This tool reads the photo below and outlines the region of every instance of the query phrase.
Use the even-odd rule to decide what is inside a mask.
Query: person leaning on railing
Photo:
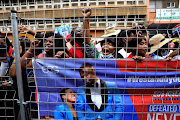
[[[56,34],[53,32],[47,32],[45,33],[39,33],[39,35],[35,35],[39,37],[35,39],[31,44],[29,48],[21,58],[21,66],[23,70],[26,70],[26,68],[32,68],[32,58],[35,57],[39,58],[50,57],[56,57],[60,58],[69,57],[66,52],[66,50],[63,42],[65,42],[60,34]],[[17,76],[16,75],[16,67],[14,64],[11,69],[10,74],[13,77]],[[44,51],[40,53],[40,54],[35,51],[38,51],[39,49]],[[44,49],[43,47],[44,45]]]
[[[126,30],[121,30],[121,31],[118,35],[118,42],[117,47],[118,45],[118,50],[119,58],[128,58],[131,53],[131,51],[128,46],[128,42],[129,42],[133,39],[137,37],[138,35],[143,36],[146,38],[146,42],[148,43],[149,36],[149,32],[146,30],[144,26],[138,25],[140,26],[134,26],[130,29],[129,30],[125,29]],[[136,43],[135,43],[136,45],[138,44]],[[139,58],[138,55],[137,58]]]
[[[140,35],[136,37],[135,37],[130,41],[128,43],[129,50],[131,51],[131,54],[126,58],[129,59],[131,58],[136,60],[138,61],[142,61],[146,58],[149,59],[153,59],[147,54],[146,54],[148,46],[147,45],[147,41],[145,37],[144,36],[140,36]]]
[[[24,92],[24,100],[26,101],[30,100],[31,92],[30,94],[30,89],[28,86],[27,75],[29,71],[28,70],[32,69],[32,60],[33,56],[35,58],[55,57],[60,57],[58,58],[64,57],[62,58],[66,57],[63,55],[66,47],[62,46],[64,45],[64,41],[61,35],[57,34],[54,34],[54,32],[47,32],[46,34],[42,33],[37,34],[35,40],[32,42],[31,43],[29,48],[25,53],[20,59],[22,71],[23,84]],[[9,72],[10,76],[14,79],[16,79],[16,68],[15,64],[13,64]],[[36,98],[32,97],[31,100],[37,100]],[[39,52],[43,50],[44,50],[42,54],[42,52]],[[63,52],[58,54],[58,52],[61,52],[61,51]],[[44,48],[42,47],[45,46]],[[44,37],[45,35],[45,39]]]

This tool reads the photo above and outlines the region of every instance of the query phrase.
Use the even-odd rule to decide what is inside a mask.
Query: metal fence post
[[[13,34],[14,48],[15,55],[16,67],[16,71],[18,92],[20,104],[20,108],[21,120],[25,120],[25,113],[24,98],[23,84],[22,77],[21,67],[20,60],[19,45],[18,32],[18,28],[17,15],[17,11],[13,10],[11,10],[11,22]]]

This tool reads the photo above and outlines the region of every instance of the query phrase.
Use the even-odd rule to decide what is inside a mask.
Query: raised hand
[[[60,58],[69,58],[69,56],[66,52],[62,51],[58,51],[55,56],[55,57]]]
[[[134,56],[131,58],[138,62],[143,62],[145,58],[146,57],[138,56]]]
[[[31,42],[30,49],[35,49],[33,48],[38,47],[41,41],[37,40],[33,40],[35,41]]]
[[[18,32],[21,34],[25,34],[30,31],[32,30],[22,25],[19,25],[18,28]]]
[[[82,9],[82,14],[84,18],[89,18],[90,17],[92,12],[91,8],[86,8]]]

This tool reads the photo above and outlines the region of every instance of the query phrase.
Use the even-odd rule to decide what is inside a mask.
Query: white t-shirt
[[[8,63],[2,62],[1,61],[0,72],[0,76],[5,76],[7,72],[8,68]]]
[[[124,50],[124,48],[121,49],[117,52],[123,56],[123,58],[127,58],[131,53],[132,52],[128,53]]]
[[[101,88],[100,79],[98,79],[97,84],[98,82],[98,87],[91,87],[90,90],[91,94],[91,98],[93,102],[98,108],[99,109],[100,109],[102,102],[101,92]]]

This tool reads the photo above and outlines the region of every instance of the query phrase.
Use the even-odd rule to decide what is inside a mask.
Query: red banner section
[[[168,89],[163,90],[161,89],[154,90],[156,89],[136,89],[129,89],[128,92],[133,104],[134,104],[135,111],[139,119],[140,120],[180,120],[180,90]]]
[[[149,61],[137,62],[136,61],[128,60],[117,60],[117,64],[121,72],[157,72],[155,71],[160,72],[167,72],[165,71],[169,72],[173,71],[177,70],[175,71],[180,71],[180,64],[177,63],[180,61],[151,61],[153,60]]]

